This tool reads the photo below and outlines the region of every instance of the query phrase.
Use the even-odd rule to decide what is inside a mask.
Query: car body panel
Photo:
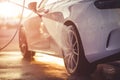
[[[39,22],[41,22],[41,18],[39,17],[37,16],[39,15],[32,15],[32,18],[27,19],[23,25],[24,27],[25,25],[25,31],[27,39],[29,49],[35,49],[36,50],[40,49],[49,48],[49,44],[50,46],[49,41],[49,34],[48,36],[46,31],[46,33],[42,33],[45,31],[43,31],[43,27],[41,27],[41,23]]]
[[[65,22],[70,21],[74,23],[79,32],[79,35],[81,39],[84,51],[85,56],[87,60],[91,63],[98,60],[103,58],[114,54],[120,52],[120,43],[119,45],[120,37],[120,9],[107,9],[101,10],[96,8],[94,4],[94,0],[67,0],[63,1],[46,6],[45,9],[49,10],[47,14],[46,12],[41,18],[39,15],[41,13],[38,13],[37,18],[36,16],[35,21],[31,18],[32,20],[30,21],[34,21],[33,24],[35,22],[37,26],[33,28],[31,27],[32,31],[33,30],[36,30],[34,34],[38,36],[35,38],[31,37],[31,38],[36,40],[31,41],[27,41],[30,43],[38,40],[42,40],[39,38],[40,36],[39,32],[40,33],[39,29],[40,27],[44,26],[49,34],[53,39],[59,46],[62,49],[66,47],[66,46],[63,42],[65,36],[63,33],[65,29],[66,31],[66,27],[64,24]],[[27,25],[30,25],[31,26],[32,22],[29,22],[28,20],[28,24],[24,25],[26,28],[28,30],[26,26],[28,26],[28,28],[31,28]],[[34,45],[38,46],[38,44],[33,45],[32,43],[31,46],[31,50]],[[28,31],[26,31],[29,39],[30,37],[29,33],[27,33]],[[35,48],[39,50],[40,48],[41,47],[37,48]],[[48,41],[49,45],[51,42]],[[38,29],[37,27],[38,25],[39,27]],[[43,25],[40,24],[43,23]],[[42,46],[41,42],[39,45],[41,44]],[[49,47],[51,47],[50,45]]]
[[[119,23],[120,21],[120,16],[119,9],[102,10],[100,10],[95,7],[93,2],[90,4],[89,5],[85,11],[85,9],[82,11],[81,12],[77,11],[77,12],[79,16],[76,16],[76,19],[75,17],[70,20],[73,20],[74,22],[79,27],[77,27],[80,33],[80,35],[84,49],[86,57],[87,57],[88,61],[93,61],[97,59],[99,59],[103,57],[109,56],[110,55],[115,53],[113,52],[112,51],[116,50],[117,53],[118,52],[120,51],[117,51],[117,49],[120,49],[120,46],[116,46],[118,47],[115,49],[107,50],[106,45],[108,38],[108,34],[109,36],[110,32],[116,29],[119,29],[120,27]],[[78,5],[76,5],[72,7],[74,11],[77,7],[81,7],[80,4]],[[72,12],[74,13],[71,13],[71,15],[76,15],[76,12]],[[98,55],[98,57],[94,57],[93,55]],[[118,37],[117,39],[119,40]]]

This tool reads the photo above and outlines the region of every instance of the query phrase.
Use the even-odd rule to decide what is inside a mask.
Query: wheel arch
[[[64,25],[70,26],[68,25],[73,25],[76,30],[79,41],[80,48],[81,50],[80,51],[80,55],[79,53],[80,57],[79,62],[80,66],[79,64],[78,69],[80,70],[75,73],[71,73],[73,74],[77,74],[78,73],[83,74],[87,74],[93,72],[93,70],[94,70],[96,66],[93,64],[91,64],[93,66],[90,66],[90,64],[88,60],[87,59],[85,55],[84,49],[80,35],[80,32],[77,30],[79,30],[76,23],[70,20],[68,20],[64,22]],[[88,70],[88,65],[90,69],[91,68],[91,70]],[[87,70],[87,72],[84,72],[84,70]]]
[[[77,31],[77,35],[80,42],[81,48],[83,49],[83,53],[84,53],[84,49],[81,38],[80,33],[78,30],[79,30],[76,23],[74,21],[70,20],[66,20],[64,23],[64,25],[68,25],[66,26],[71,25],[75,26],[74,27]],[[85,56],[85,55],[84,54],[84,56]]]
[[[81,48],[83,51],[82,50],[83,54],[82,57],[83,55],[83,59],[84,57],[88,63],[90,63],[87,58],[87,56],[85,52],[84,43],[83,39],[82,38],[83,36],[80,31],[79,25],[77,24],[78,23],[71,19],[66,19],[66,22],[65,20],[64,25],[70,25],[70,24],[74,25],[75,29],[76,29],[78,34],[77,35],[79,39]]]
[[[64,25],[73,25],[79,34],[78,36],[81,38],[80,33],[78,30],[79,30],[77,25],[76,22],[75,22],[71,20],[66,20],[64,23]]]

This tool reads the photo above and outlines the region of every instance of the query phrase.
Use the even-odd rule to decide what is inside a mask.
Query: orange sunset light
[[[7,2],[3,2],[1,3],[0,4],[0,16],[5,17],[14,17],[18,16],[20,12],[20,8],[17,6],[11,3]]]
[[[3,2],[1,3],[0,4],[0,16],[3,17],[7,17],[7,18],[9,17],[12,18],[10,17],[14,18],[19,17],[22,12],[22,7],[19,6],[9,2]],[[24,11],[24,17],[25,17],[30,14],[30,11],[26,9]]]

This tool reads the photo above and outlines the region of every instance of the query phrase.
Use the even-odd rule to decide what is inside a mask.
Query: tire
[[[29,59],[33,57],[35,54],[35,52],[34,51],[30,51],[29,52],[28,47],[25,34],[23,29],[21,28],[20,27],[19,34],[19,46],[22,53],[23,58]]]
[[[68,23],[65,23],[65,27],[66,26],[63,32],[64,38],[63,43],[65,46],[65,48],[63,48],[63,55],[65,66],[67,70],[67,72],[73,75],[75,74],[76,75],[81,74],[83,74],[81,75],[86,74],[84,75],[92,73],[94,70],[96,66],[96,65],[91,64],[87,61],[85,57],[83,48],[81,40],[78,32],[74,24],[70,22],[66,22]]]

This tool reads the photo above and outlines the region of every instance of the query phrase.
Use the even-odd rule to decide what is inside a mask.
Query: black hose
[[[1,49],[0,47],[0,51],[7,47],[13,40],[17,34],[21,26],[21,23],[23,18],[24,8],[25,4],[25,0],[23,0],[23,3],[22,10],[19,22],[16,30],[13,36],[8,42],[9,43],[6,43]]]

